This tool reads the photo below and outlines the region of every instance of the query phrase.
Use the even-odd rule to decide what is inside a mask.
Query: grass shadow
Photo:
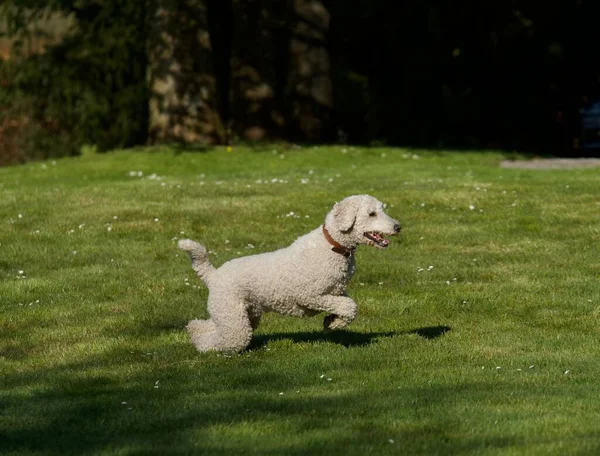
[[[392,331],[386,332],[380,332],[362,333],[350,331],[337,331],[326,334],[318,331],[312,332],[284,333],[263,334],[255,335],[249,347],[250,350],[260,348],[271,342],[285,339],[290,340],[295,343],[305,343],[326,342],[335,343],[346,347],[359,346],[365,346],[370,344],[382,337],[392,337],[398,333]]]
[[[415,334],[419,336],[429,340],[433,340],[438,338],[449,332],[452,328],[448,326],[442,325],[437,326],[425,327],[407,331],[402,334]]]
[[[408,335],[415,334],[429,340],[437,339],[452,329],[448,326],[433,326],[431,327],[425,327],[407,331],[398,332],[394,331],[361,333],[350,331],[337,331],[326,334],[318,331],[310,332],[286,333],[260,334],[254,336],[248,349],[251,350],[263,347],[271,342],[285,339],[290,340],[294,343],[307,343],[324,342],[335,343],[346,347],[363,346],[369,345],[384,337],[393,337],[397,335]]]

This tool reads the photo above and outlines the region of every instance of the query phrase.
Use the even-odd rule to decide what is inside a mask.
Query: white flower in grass
[[[248,245],[247,243],[247,248],[250,249],[254,249],[255,247],[253,244],[249,243]]]
[[[107,226],[107,231],[110,232],[112,231],[112,226],[108,225],[110,226]]]
[[[23,270],[19,270],[18,273],[20,275],[24,275],[24,271]]]
[[[159,218],[154,218],[154,222],[159,222]]]
[[[471,210],[475,210],[475,206],[473,205],[469,205],[469,209]]]

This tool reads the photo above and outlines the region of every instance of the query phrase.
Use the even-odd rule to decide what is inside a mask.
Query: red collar
[[[323,233],[326,239],[333,247],[331,250],[336,253],[343,255],[347,258],[351,256],[354,252],[356,248],[348,248],[341,245],[333,239],[323,224],[322,229]]]

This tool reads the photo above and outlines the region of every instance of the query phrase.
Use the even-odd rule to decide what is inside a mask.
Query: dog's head
[[[355,195],[346,198],[340,202],[336,203],[325,219],[325,225],[332,238],[342,246],[352,248],[360,244],[364,244],[379,248],[386,248],[390,242],[383,236],[394,236],[400,232],[400,225],[398,221],[385,214],[383,204],[375,198],[368,195]]]

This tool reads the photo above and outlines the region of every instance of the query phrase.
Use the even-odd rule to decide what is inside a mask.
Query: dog
[[[387,248],[390,242],[383,236],[394,236],[400,232],[400,223],[386,214],[382,203],[370,195],[354,195],[336,203],[325,219],[325,223],[307,234],[299,238],[289,246],[276,251],[243,257],[230,260],[217,269],[210,264],[206,248],[197,242],[189,239],[180,240],[177,246],[189,254],[193,268],[209,289],[208,308],[210,318],[206,320],[192,320],[187,326],[192,342],[200,352],[211,351],[238,352],[244,350],[249,344],[263,312],[275,312],[291,316],[312,316],[325,311],[328,315],[324,318],[323,327],[325,332],[344,328],[354,320],[357,314],[357,305],[346,293],[346,288],[355,271],[355,253],[357,246],[362,244],[381,249]]]

